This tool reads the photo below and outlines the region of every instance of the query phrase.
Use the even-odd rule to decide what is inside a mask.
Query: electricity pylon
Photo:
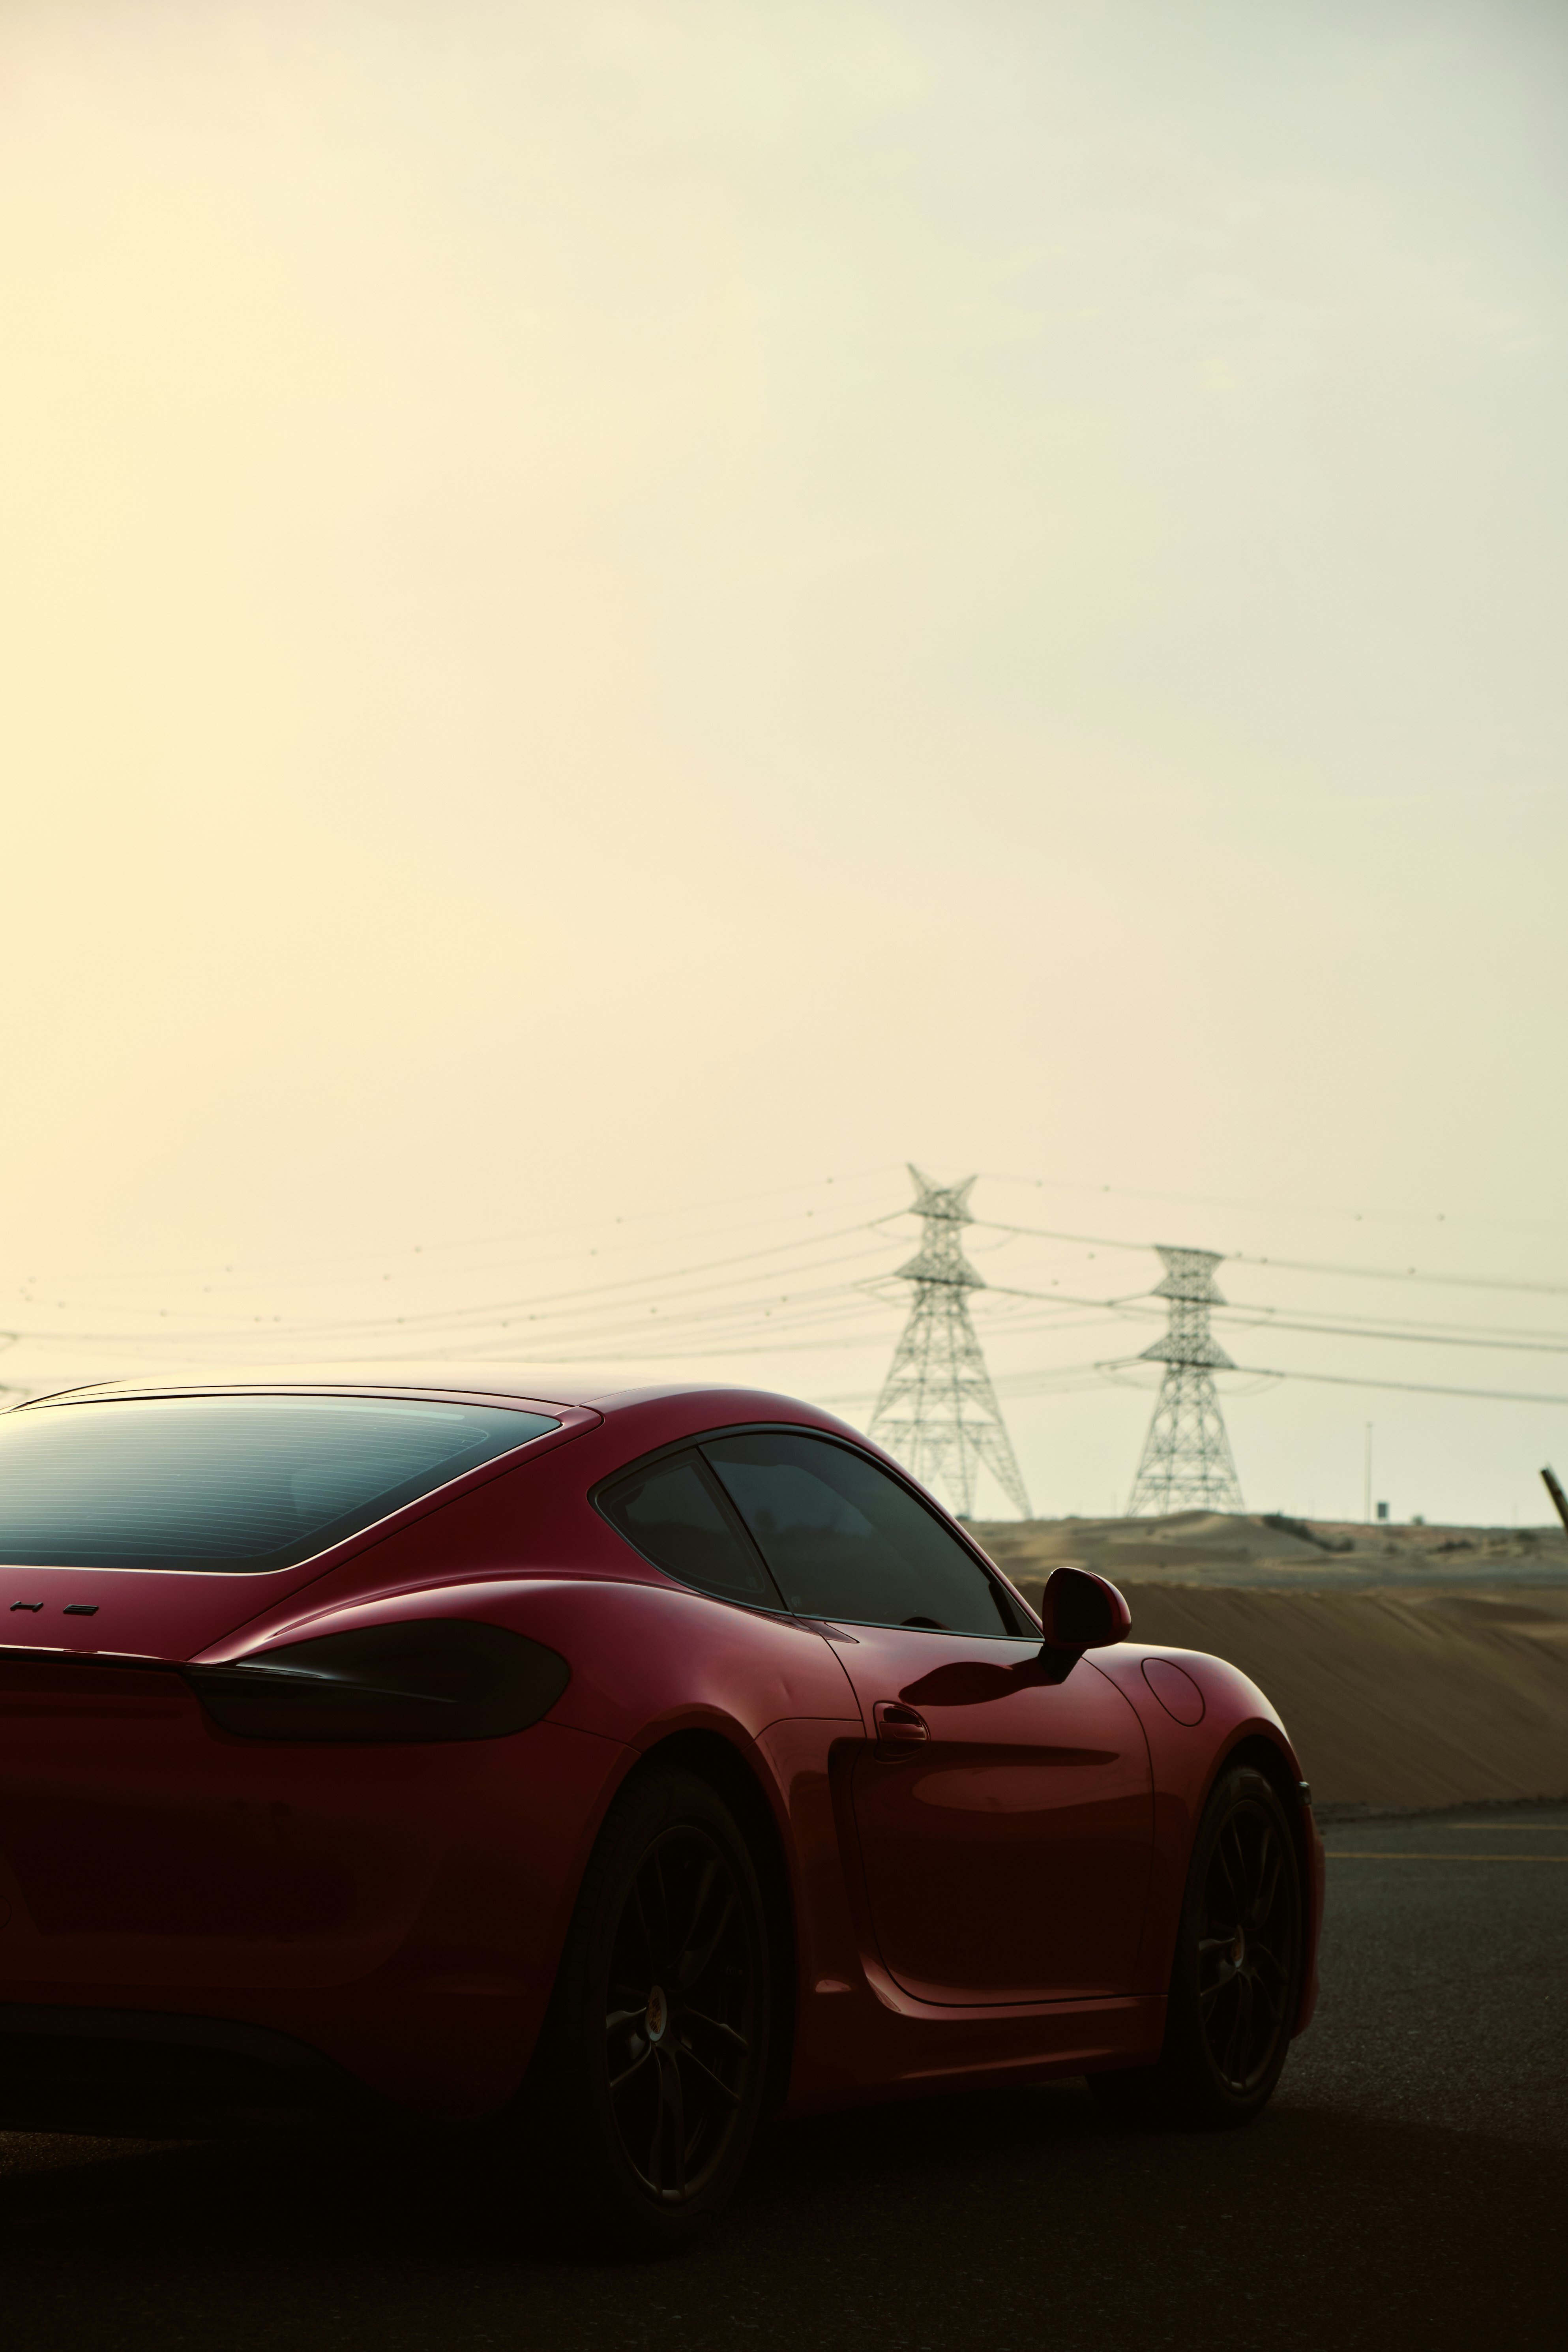
[[[1169,1327],[1166,1335],[1142,1352],[1142,1359],[1164,1362],[1165,1370],[1128,1507],[1129,1515],[1161,1515],[1193,1507],[1240,1513],[1244,1506],[1212,1372],[1233,1368],[1233,1360],[1209,1332],[1209,1307],[1225,1303],[1212,1277],[1220,1255],[1200,1250],[1156,1245],[1167,1273],[1152,1294],[1169,1300]]]
[[[969,1313],[968,1292],[986,1286],[963,1255],[961,1229],[973,1219],[966,1204],[974,1176],[951,1187],[939,1187],[910,1164],[923,1234],[917,1254],[897,1272],[915,1286],[911,1308],[871,1420],[869,1433],[927,1485],[943,1489],[960,1516],[971,1514],[980,1466],[988,1467],[1020,1517],[1031,1517],[1029,1502]]]

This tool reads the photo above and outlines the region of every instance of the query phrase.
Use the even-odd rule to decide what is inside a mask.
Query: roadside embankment
[[[1313,1593],[1129,1586],[1136,1640],[1209,1651],[1230,1660],[1261,1686],[1281,1715],[1321,1803],[1424,1807],[1568,1794],[1568,1592],[1530,1587],[1478,1591]]]
[[[1331,1591],[1437,1586],[1468,1589],[1500,1583],[1568,1586],[1568,1538],[1557,1524],[1529,1528],[1483,1528],[1402,1523],[1310,1522],[1278,1514],[1230,1514],[1194,1509],[1162,1517],[976,1522],[973,1532],[1016,1581],[1061,1564],[1081,1565],[1123,1585],[1171,1582]]]

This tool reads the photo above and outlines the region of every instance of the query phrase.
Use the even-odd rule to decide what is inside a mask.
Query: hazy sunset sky
[[[30,1389],[258,1346],[374,1353],[402,1314],[478,1316],[431,1344],[507,1347],[490,1306],[581,1289],[548,1345],[643,1363],[642,1324],[709,1299],[731,1317],[676,1328],[668,1370],[722,1370],[868,1411],[900,1311],[850,1289],[908,1255],[906,1159],[975,1186],[984,1217],[1091,1237],[1076,1244],[975,1231],[976,1261],[996,1285],[1124,1297],[1160,1271],[1094,1236],[1383,1268],[1376,1281],[1229,1266],[1230,1297],[1339,1322],[1335,1336],[1226,1333],[1241,1362],[1568,1398],[1567,14],[1557,0],[1032,0],[531,5],[490,0],[8,0],[0,13],[0,754],[5,834],[0,1326],[21,1334],[0,1375]],[[1396,1514],[1543,1518],[1540,1461],[1568,1470],[1568,1411],[1321,1384],[1238,1393],[1226,1409],[1250,1505],[1360,1512],[1364,1423]],[[1158,1322],[1068,1325],[997,1297],[981,1317],[1037,1509],[1104,1512],[1129,1486],[1151,1400],[1079,1368],[1143,1347]],[[770,1284],[779,1265],[779,1343],[723,1283]],[[1404,1266],[1556,1287],[1504,1291],[1412,1282]],[[1533,1347],[1439,1348],[1436,1322]],[[1410,1323],[1402,1338],[1352,1339],[1352,1316]]]

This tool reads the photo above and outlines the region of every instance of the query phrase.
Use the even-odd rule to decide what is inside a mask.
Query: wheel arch
[[[769,1947],[770,1970],[774,1989],[764,2111],[776,2110],[785,2097],[793,2066],[796,2013],[798,1937],[795,1897],[784,1842],[775,1813],[757,1773],[735,1746],[717,1731],[689,1727],[671,1733],[643,1753],[634,1773],[658,1767],[679,1767],[706,1782],[724,1801],[745,1836],[763,1896]]]

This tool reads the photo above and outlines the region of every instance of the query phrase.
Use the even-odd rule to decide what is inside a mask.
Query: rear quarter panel
[[[510,1738],[425,1748],[287,1745],[232,1738],[217,1728],[174,1675],[114,1675],[109,1692],[80,1689],[17,1709],[0,1693],[0,1906],[11,1912],[0,1941],[0,1999],[10,2004],[174,2012],[260,2024],[319,2049],[387,2096],[433,2114],[462,2114],[494,2103],[522,2074],[552,1980],[564,1918],[591,1833],[627,1759],[619,1745],[546,1721]]]
[[[447,1749],[379,1751],[396,1766],[397,1759],[468,1758],[468,1794],[457,1846],[423,1837],[423,1895],[416,1927],[385,1964],[396,1976],[413,1968],[412,1945],[460,1956],[443,1976],[418,1963],[426,1990],[443,1990],[451,2028],[472,2008],[479,1979],[512,1976],[506,2077],[483,2084],[470,2066],[467,2089],[489,2105],[515,2085],[542,2021],[584,1868],[605,1811],[628,1772],[660,1742],[694,1731],[722,1739],[750,1770],[773,1815],[789,1878],[805,2008],[823,1969],[818,1946],[839,1966],[850,1939],[839,1856],[825,1850],[833,1824],[825,1801],[832,1741],[863,1730],[852,1685],[829,1644],[809,1625],[732,1605],[667,1582],[496,1575],[350,1601],[336,1608],[287,1611],[213,1649],[205,1663],[231,1663],[267,1647],[396,1619],[460,1615],[504,1625],[558,1652],[572,1665],[572,1682],[543,1724],[512,1740]],[[481,1879],[492,1917],[510,1919],[505,1937],[471,1926]],[[405,1804],[384,1832],[406,1860],[415,1823]],[[499,1756],[494,1776],[475,1780],[474,1758],[492,1748]],[[407,1769],[439,1779],[449,1768],[441,1762]],[[796,2041],[809,2052],[814,2033],[805,2021]],[[515,1956],[521,1945],[528,1960],[520,1979]]]

